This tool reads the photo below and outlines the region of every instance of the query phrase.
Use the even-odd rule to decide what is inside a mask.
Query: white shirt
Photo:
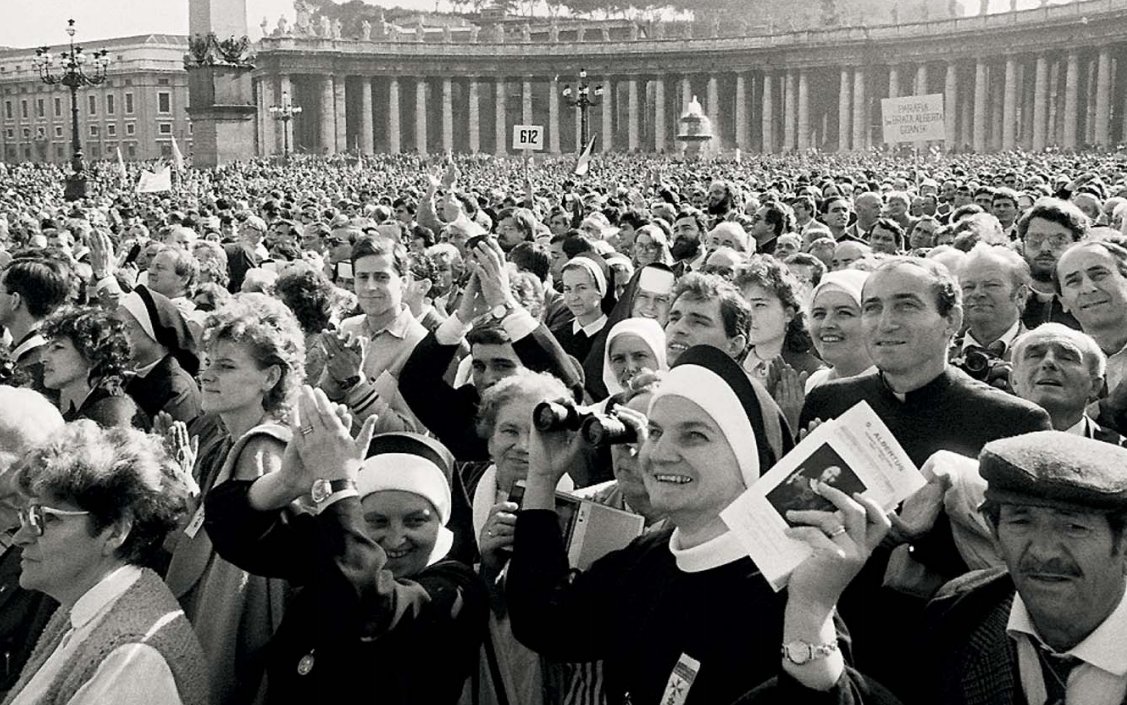
[[[1068,676],[1066,696],[1067,702],[1088,705],[1121,705],[1127,690],[1127,639],[1123,638],[1127,630],[1127,600],[1121,598],[1117,607],[1089,636],[1063,655],[1070,655],[1083,661]],[[1045,705],[1046,694],[1041,665],[1035,649],[1042,648],[1051,651],[1041,640],[1020,596],[1015,595],[1007,626],[1007,634],[1017,642],[1019,671],[1022,688],[1029,705]]]
[[[1021,322],[1020,318],[998,338],[1005,346],[1003,353],[1008,353],[1019,332]],[[986,348],[987,344],[980,343],[975,338],[972,331],[968,329],[964,337],[962,349],[965,351],[968,347],[975,346],[982,348]]]
[[[67,705],[99,705],[110,703],[117,705],[181,705],[181,700],[170,668],[161,653],[148,644],[127,644],[114,649],[103,661],[89,681],[81,685]],[[141,569],[135,566],[123,566],[104,578],[81,597],[70,610],[71,629],[27,684],[12,701],[10,705],[28,705],[46,700],[48,691],[57,677],[71,662],[84,640],[88,638],[117,601],[141,576]]]
[[[1106,383],[1109,390],[1114,390],[1125,380],[1127,380],[1127,345],[1124,348],[1109,356],[1107,360]]]
[[[581,331],[585,333],[590,338],[592,338],[601,331],[608,321],[608,317],[604,314],[594,321],[586,325],[581,325],[577,319],[573,319],[573,334],[577,335]]]

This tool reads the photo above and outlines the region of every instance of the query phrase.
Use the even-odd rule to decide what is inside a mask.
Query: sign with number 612
[[[531,125],[513,125],[512,148],[515,151],[526,150],[543,150],[544,146],[544,130],[543,126]]]

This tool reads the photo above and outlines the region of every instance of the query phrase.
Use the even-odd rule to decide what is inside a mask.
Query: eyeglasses
[[[734,277],[735,271],[733,267],[717,266],[705,266],[705,274],[716,275],[726,279],[730,279]]]
[[[1025,244],[1031,249],[1040,249],[1045,243],[1049,244],[1052,249],[1060,249],[1066,246],[1072,241],[1071,237],[1058,234],[1053,236],[1033,235],[1027,235],[1025,239]]]
[[[45,516],[66,517],[88,515],[90,511],[61,510],[34,503],[30,503],[24,508],[17,511],[20,522],[21,528],[29,528],[35,536],[43,536],[45,528]]]

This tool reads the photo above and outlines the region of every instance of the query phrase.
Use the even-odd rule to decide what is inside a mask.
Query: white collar
[[[1017,336],[1021,323],[1020,317],[997,339],[1005,344],[1005,348],[1004,352],[1008,352]],[[968,329],[965,334],[962,349],[965,350],[969,347],[974,346],[986,348],[986,345],[977,341],[970,329]]]
[[[81,596],[71,609],[70,618],[72,628],[79,629],[92,620],[107,607],[123,595],[141,576],[142,572],[141,568],[133,565],[124,565],[115,570],[105,577]]]
[[[161,357],[152,363],[136,369],[134,373],[137,377],[142,378],[146,377],[163,361],[164,357]]]
[[[729,564],[748,556],[746,551],[732,532],[728,531],[699,545],[686,549],[680,547],[680,529],[676,528],[672,533],[669,542],[669,548],[675,558],[677,566],[681,571],[689,573],[701,572]]]
[[[41,346],[45,345],[46,341],[36,328],[24,338],[15,348],[11,350],[10,356],[12,360],[17,360],[27,352]]]
[[[1089,425],[1089,419],[1087,415],[1083,415],[1077,423],[1064,431],[1066,433],[1083,437],[1090,438],[1092,437]]]
[[[604,314],[593,322],[586,325],[581,325],[577,319],[573,319],[573,335],[577,335],[581,331],[585,333],[589,338],[593,338],[604,327],[608,320],[607,316]]]
[[[1097,628],[1078,644],[1063,654],[1075,657],[1090,665],[1119,677],[1127,676],[1127,640],[1123,639],[1123,635],[1127,630],[1127,599],[1121,597],[1117,607]],[[1036,645],[1044,645],[1020,595],[1016,593],[1007,624],[1007,632],[1012,638],[1021,633],[1030,638]],[[1045,649],[1052,650],[1044,644]]]

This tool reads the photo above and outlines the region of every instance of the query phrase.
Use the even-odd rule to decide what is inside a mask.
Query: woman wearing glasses
[[[15,538],[22,551],[20,587],[45,593],[61,604],[46,627],[5,703],[13,705],[47,702],[78,704],[108,702],[118,705],[207,703],[207,671],[200,645],[178,604],[158,575],[144,566],[154,559],[164,540],[186,512],[189,496],[188,486],[156,437],[128,428],[103,429],[85,419],[68,425],[50,442],[29,454],[16,479],[29,501],[20,511],[21,527]]]

